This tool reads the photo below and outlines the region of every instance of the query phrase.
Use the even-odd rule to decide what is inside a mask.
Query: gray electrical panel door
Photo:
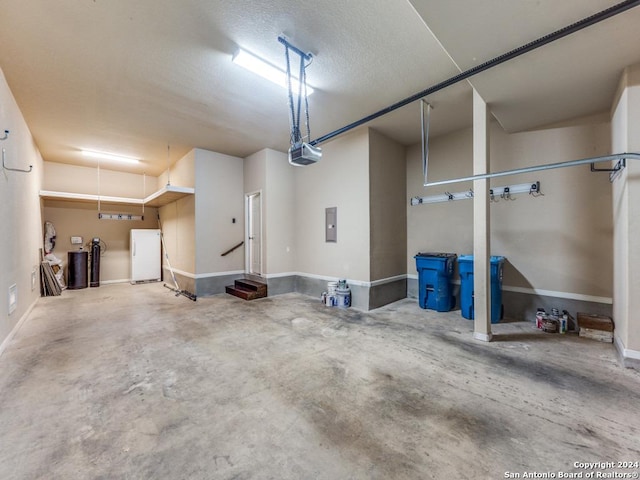
[[[331,207],[325,209],[325,222],[326,242],[337,242],[337,207]]]

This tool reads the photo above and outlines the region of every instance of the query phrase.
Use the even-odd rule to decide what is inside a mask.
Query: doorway
[[[261,234],[261,225],[262,221],[261,208],[261,192],[255,192],[246,195],[246,217],[247,231],[246,242],[247,247],[246,269],[247,273],[255,275],[262,275]]]

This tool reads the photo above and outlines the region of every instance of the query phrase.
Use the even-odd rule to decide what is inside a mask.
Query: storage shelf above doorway
[[[116,204],[131,205],[142,205],[152,207],[161,207],[184,197],[195,193],[195,189],[191,187],[184,187],[168,185],[161,189],[142,199],[122,197],[64,192],[41,190],[40,197],[45,200],[61,200],[75,202],[89,203],[100,202]]]

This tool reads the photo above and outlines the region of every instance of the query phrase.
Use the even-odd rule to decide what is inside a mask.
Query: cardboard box
[[[601,315],[584,313],[579,312],[577,315],[578,326],[581,332],[583,328],[591,330],[595,330],[609,332],[613,332],[614,328],[613,320],[609,317]]]

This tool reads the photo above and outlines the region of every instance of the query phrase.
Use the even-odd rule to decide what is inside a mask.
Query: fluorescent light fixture
[[[286,72],[270,64],[258,57],[240,48],[233,57],[232,61],[236,64],[252,72],[257,74],[270,81],[284,88],[288,88],[287,81]],[[292,89],[294,93],[299,91],[299,81],[295,78],[291,78]],[[312,94],[314,90],[307,83],[307,95]]]
[[[102,152],[87,150],[82,149],[83,156],[107,160],[116,161],[124,163],[136,164],[140,163],[140,159],[136,158],[119,155]]]

